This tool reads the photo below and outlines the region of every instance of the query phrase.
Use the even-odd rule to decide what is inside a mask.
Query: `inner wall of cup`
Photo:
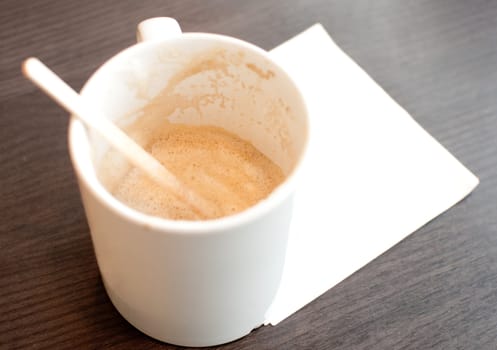
[[[96,103],[105,114],[125,129],[139,118],[141,129],[130,134],[138,143],[145,145],[155,130],[164,126],[164,122],[198,125],[211,125],[221,127],[248,141],[282,168],[283,172],[288,175],[296,165],[302,153],[307,138],[305,110],[298,93],[287,77],[281,70],[260,54],[244,47],[216,40],[182,38],[178,41],[138,45],[116,57],[95,75],[82,93]],[[103,178],[103,182],[115,183],[115,178],[124,175],[129,168],[128,163],[117,153],[109,150],[108,145],[97,135],[90,132],[90,142],[93,154],[93,163],[99,168],[107,168],[102,172],[112,176],[112,180]]]

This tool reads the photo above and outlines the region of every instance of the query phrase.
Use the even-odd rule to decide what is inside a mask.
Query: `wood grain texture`
[[[431,0],[410,1],[369,0],[185,1],[147,1],[1,0],[0,9],[0,349],[135,349],[176,349],[145,336],[128,324],[115,310],[103,290],[66,145],[67,115],[20,75],[21,60],[32,55],[38,56],[74,87],[79,88],[99,65],[122,48],[133,44],[137,22],[152,16],[171,16],[177,18],[185,31],[202,31],[222,33],[238,37],[269,49],[317,22],[321,22],[340,46],[383,86],[425,128],[481,179],[481,184],[469,197],[419,230],[337,286],[276,327],[261,327],[241,340],[219,347],[223,349],[497,349],[497,1]]]

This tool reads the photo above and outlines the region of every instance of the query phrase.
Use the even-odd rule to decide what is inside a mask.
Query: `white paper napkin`
[[[400,106],[333,42],[321,25],[317,24],[271,51],[271,56],[290,73],[302,90],[309,109],[311,124],[310,143],[302,181],[296,195],[286,264],[280,290],[266,317],[266,323],[275,325],[350,275],[417,229],[449,208],[466,196],[477,186],[479,180],[412,119],[406,111]]]

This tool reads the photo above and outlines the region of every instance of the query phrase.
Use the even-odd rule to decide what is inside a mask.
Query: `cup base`
[[[112,303],[121,316],[129,323],[138,330],[148,336],[162,342],[174,345],[188,347],[205,347],[221,345],[238,340],[249,334],[253,330],[260,327],[264,324],[264,320],[257,322],[254,326],[246,327],[241,327],[234,329],[232,323],[228,334],[213,334],[206,337],[205,335],[201,336],[195,335],[195,330],[186,328],[181,332],[184,334],[173,334],[168,332],[168,329],[155,320],[147,319],[140,310],[136,310],[126,303],[115,293],[110,289],[104,281],[104,287]]]

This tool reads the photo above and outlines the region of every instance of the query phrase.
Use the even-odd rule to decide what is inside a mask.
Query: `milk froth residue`
[[[145,147],[148,151],[162,163],[186,185],[211,204],[214,209],[211,219],[237,213],[255,204],[269,195],[285,178],[280,168],[248,142],[221,128],[212,126],[197,126],[177,124],[169,124],[169,126],[157,132]],[[133,208],[148,214],[178,220],[194,220],[196,215],[186,203],[181,203],[173,194],[169,193],[151,180],[137,169],[131,169],[114,187],[113,193],[116,198]]]

